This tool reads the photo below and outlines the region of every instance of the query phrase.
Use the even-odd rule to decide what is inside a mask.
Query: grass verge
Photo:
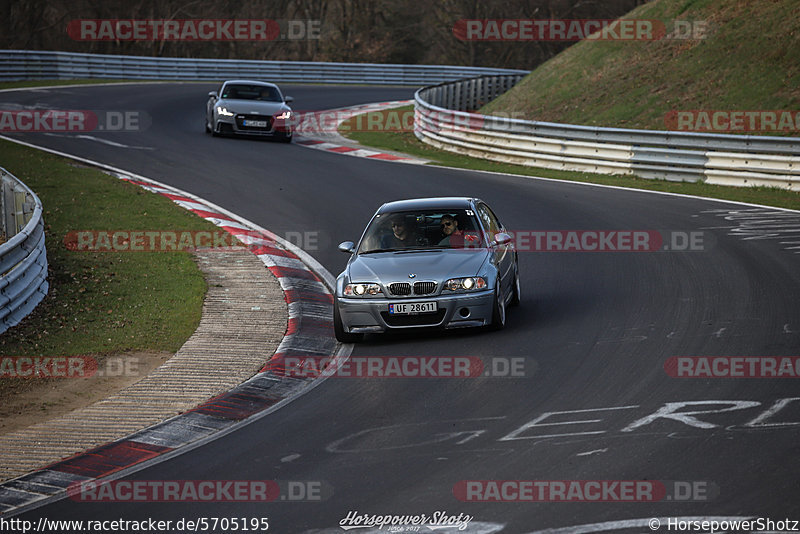
[[[43,203],[50,290],[38,307],[17,326],[0,335],[0,356],[54,356],[91,355],[101,364],[107,357],[122,353],[165,351],[174,353],[195,330],[200,319],[207,284],[189,252],[76,252],[67,250],[63,240],[69,231],[88,230],[215,230],[213,225],[176,205],[170,200],[96,170],[75,164],[66,159],[7,141],[0,141],[0,165],[24,182],[37,194]],[[0,379],[0,399],[42,388],[46,390],[58,388],[63,379],[22,380]]]
[[[649,41],[587,40],[576,43],[538,67],[511,90],[484,106],[482,112],[488,114],[504,111],[526,119],[585,125],[663,130],[669,127],[668,114],[678,110],[797,110],[800,105],[800,23],[796,0],[773,0],[766,2],[744,2],[740,0],[654,0],[642,4],[622,18],[661,20],[671,32],[675,21],[692,21],[704,29],[697,39],[662,39]],[[753,132],[759,135],[798,135],[797,127],[782,131]],[[749,133],[734,127],[717,133]]]
[[[499,172],[527,176],[533,176],[666,192],[751,203],[795,209],[800,209],[800,193],[772,187],[733,187],[698,183],[645,179],[636,177],[564,171],[516,165],[489,161],[440,150],[419,141],[411,131],[357,131],[366,124],[384,124],[386,111],[376,112],[382,116],[373,122],[368,118],[369,113],[355,116],[342,123],[339,128],[340,133],[366,146],[403,153],[430,160],[432,164],[473,170]],[[413,106],[406,106],[393,110],[401,114],[413,110]]]

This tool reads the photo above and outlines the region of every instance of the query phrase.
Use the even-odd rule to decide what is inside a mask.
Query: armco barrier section
[[[712,184],[743,186],[764,185],[800,191],[800,139],[795,137],[779,137],[607,128],[523,120],[468,112],[480,107],[506,91],[522,78],[519,74],[509,75],[485,76],[428,86],[415,93],[415,134],[422,141],[445,150],[490,160],[552,169],[609,174],[623,174],[677,181],[700,181]]]
[[[0,246],[0,334],[17,324],[37,306],[48,292],[47,265],[42,204],[38,197],[24,184],[4,169],[0,168],[1,209],[3,232],[6,240]]]
[[[489,74],[523,74],[528,72],[519,70],[455,66],[349,63],[207,59],[106,55],[47,51],[0,50],[0,80],[67,79],[89,79],[94,78],[119,79],[180,80],[219,80],[243,78],[278,82],[348,84],[409,85],[421,86]]]

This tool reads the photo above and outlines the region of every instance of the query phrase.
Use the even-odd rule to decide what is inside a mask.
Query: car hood
[[[459,250],[417,251],[388,252],[358,255],[350,264],[347,272],[351,282],[379,282],[385,284],[392,282],[413,280],[408,275],[415,274],[414,281],[432,280],[443,281],[455,277],[476,276],[490,254],[485,250]]]
[[[270,102],[253,100],[225,99],[221,99],[216,102],[216,106],[224,107],[229,111],[234,113],[245,114],[274,115],[285,110],[290,110],[289,106],[282,102]]]

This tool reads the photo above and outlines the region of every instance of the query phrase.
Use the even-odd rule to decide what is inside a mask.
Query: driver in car
[[[458,221],[454,216],[447,214],[442,216],[440,223],[440,227],[444,237],[439,243],[440,246],[449,246],[453,248],[460,248],[464,246],[463,231],[458,228]]]
[[[266,101],[278,101],[277,96],[272,88],[263,87],[260,92],[259,100]]]

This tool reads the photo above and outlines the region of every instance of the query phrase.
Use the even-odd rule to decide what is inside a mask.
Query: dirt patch
[[[174,355],[170,352],[158,351],[142,351],[96,357],[85,357],[97,362],[97,370],[92,376],[64,378],[15,378],[4,376],[0,382],[0,436],[23,428],[55,418],[103,399],[142,379]]]

